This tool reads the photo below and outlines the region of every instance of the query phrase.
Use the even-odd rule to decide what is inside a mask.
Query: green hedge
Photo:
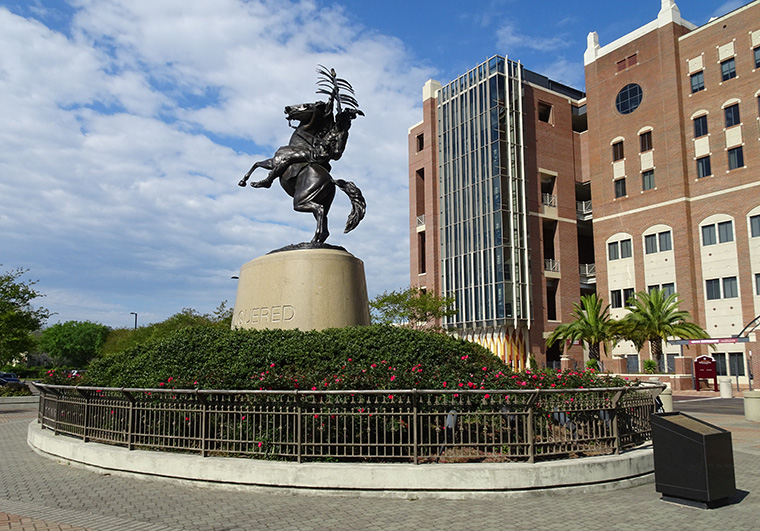
[[[50,382],[108,387],[234,389],[292,389],[315,390],[351,389],[456,389],[460,388],[479,389],[600,387],[626,385],[625,380],[608,378],[592,370],[558,373],[553,371],[514,373],[488,350],[476,344],[441,334],[384,325],[303,332],[296,330],[231,330],[205,326],[186,328],[161,339],[140,344],[119,354],[96,360],[89,367],[83,378],[70,379],[54,372],[47,378]]]
[[[478,345],[437,333],[422,332],[399,327],[375,325],[371,326],[303,332],[296,330],[227,330],[211,327],[193,327],[178,331],[166,338],[138,345],[122,353],[93,361],[81,383],[95,386],[155,388],[159,386],[228,389],[309,389],[315,386],[319,389],[441,387],[441,382],[472,374],[482,377],[485,373],[506,371],[504,364],[490,352]]]

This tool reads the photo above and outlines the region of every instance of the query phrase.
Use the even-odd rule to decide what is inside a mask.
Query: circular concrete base
[[[143,451],[89,442],[65,436],[57,436],[34,421],[28,428],[28,443],[38,453],[67,463],[117,474],[138,475],[233,488],[272,489],[320,494],[414,498],[427,497],[458,499],[492,497],[544,496],[563,493],[596,492],[626,488],[654,481],[652,445],[646,445],[617,456],[605,456],[536,463],[413,464],[294,463],[236,458],[203,457],[187,454]]]
[[[311,249],[282,251],[257,258],[243,265],[240,272],[232,326],[239,329],[263,329],[267,328],[315,330],[370,324],[367,290],[363,262],[346,251],[331,249]]]

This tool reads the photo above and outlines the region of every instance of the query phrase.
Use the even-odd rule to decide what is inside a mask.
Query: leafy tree
[[[21,354],[33,348],[36,343],[35,339],[31,334],[41,328],[51,313],[43,308],[34,309],[31,304],[32,299],[43,296],[33,288],[36,281],[23,282],[19,279],[28,271],[20,268],[0,274],[0,364],[10,363]]]
[[[411,287],[398,291],[384,292],[369,302],[371,311],[373,324],[403,324],[417,330],[438,328],[437,322],[444,317],[455,315],[458,310],[451,308],[456,300],[452,297],[442,297],[433,293],[425,292],[415,287]]]
[[[661,367],[662,353],[662,341],[669,337],[685,339],[704,339],[709,338],[707,332],[695,323],[691,322],[689,312],[679,309],[680,301],[676,292],[666,297],[664,290],[654,289],[650,292],[640,291],[628,301],[630,312],[623,320],[622,330],[624,337],[629,338],[639,345],[643,345],[644,341],[649,340],[652,355],[657,363]]]
[[[69,364],[78,367],[83,367],[99,354],[110,330],[107,326],[90,322],[69,321],[64,323],[58,323],[44,330],[40,340],[40,347],[51,356],[58,366]]]
[[[103,346],[102,355],[109,356],[123,351],[145,342],[164,338],[176,331],[190,327],[209,326],[230,329],[233,309],[227,307],[227,301],[222,301],[212,314],[203,314],[191,308],[185,308],[179,312],[158,323],[154,323],[134,329],[130,328],[121,328],[112,330]]]
[[[574,321],[559,325],[546,340],[547,346],[551,346],[559,340],[564,351],[565,342],[579,340],[587,345],[590,359],[600,360],[600,343],[602,344],[606,355],[610,352],[619,338],[619,322],[610,318],[609,305],[603,306],[603,301],[595,294],[590,295],[583,295],[580,302],[573,305],[573,313]]]

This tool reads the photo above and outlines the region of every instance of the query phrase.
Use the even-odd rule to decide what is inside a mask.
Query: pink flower
[[[483,371],[487,371],[489,369],[487,367],[483,367],[482,369]]]
[[[352,362],[352,359],[350,358],[349,357],[348,362]]]
[[[241,418],[241,420],[245,420],[246,418],[246,417],[244,414]]]
[[[159,387],[163,387],[165,384],[164,382],[160,382],[159,385]]]
[[[390,394],[389,396],[388,394],[388,399],[392,400],[394,398],[392,394]]]
[[[275,367],[275,363],[271,363],[270,365],[270,369],[272,367]]]
[[[469,359],[468,358],[469,356],[467,355],[465,355],[460,358],[463,360]]]
[[[377,366],[377,365],[373,363],[372,365],[371,363],[371,368],[376,368]]]
[[[444,388],[447,387],[447,381],[446,383],[444,380],[443,385]]]
[[[174,378],[173,377],[169,377],[167,381],[168,382],[172,382]]]
[[[396,378],[395,374],[394,376],[393,374],[390,378],[390,381],[394,381]]]
[[[464,385],[464,384],[460,382],[459,384],[458,382],[458,387],[463,387]]]
[[[484,397],[486,399],[490,398],[490,395],[489,394],[485,394]]]
[[[314,416],[315,419],[319,417],[318,413],[317,415],[316,413]]]
[[[317,389],[316,387],[312,387],[311,390],[313,390],[313,391]]]
[[[258,446],[260,449],[263,445],[263,442],[258,442]]]
[[[185,421],[189,421],[190,420],[189,417],[185,417]]]
[[[114,410],[111,410],[110,413],[112,415],[114,415]]]

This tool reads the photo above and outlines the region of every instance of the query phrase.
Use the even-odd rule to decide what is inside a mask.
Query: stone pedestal
[[[330,249],[309,249],[278,252],[257,258],[243,265],[240,272],[232,325],[235,329],[289,329],[312,330],[370,324],[367,290],[363,262],[346,251]]]

